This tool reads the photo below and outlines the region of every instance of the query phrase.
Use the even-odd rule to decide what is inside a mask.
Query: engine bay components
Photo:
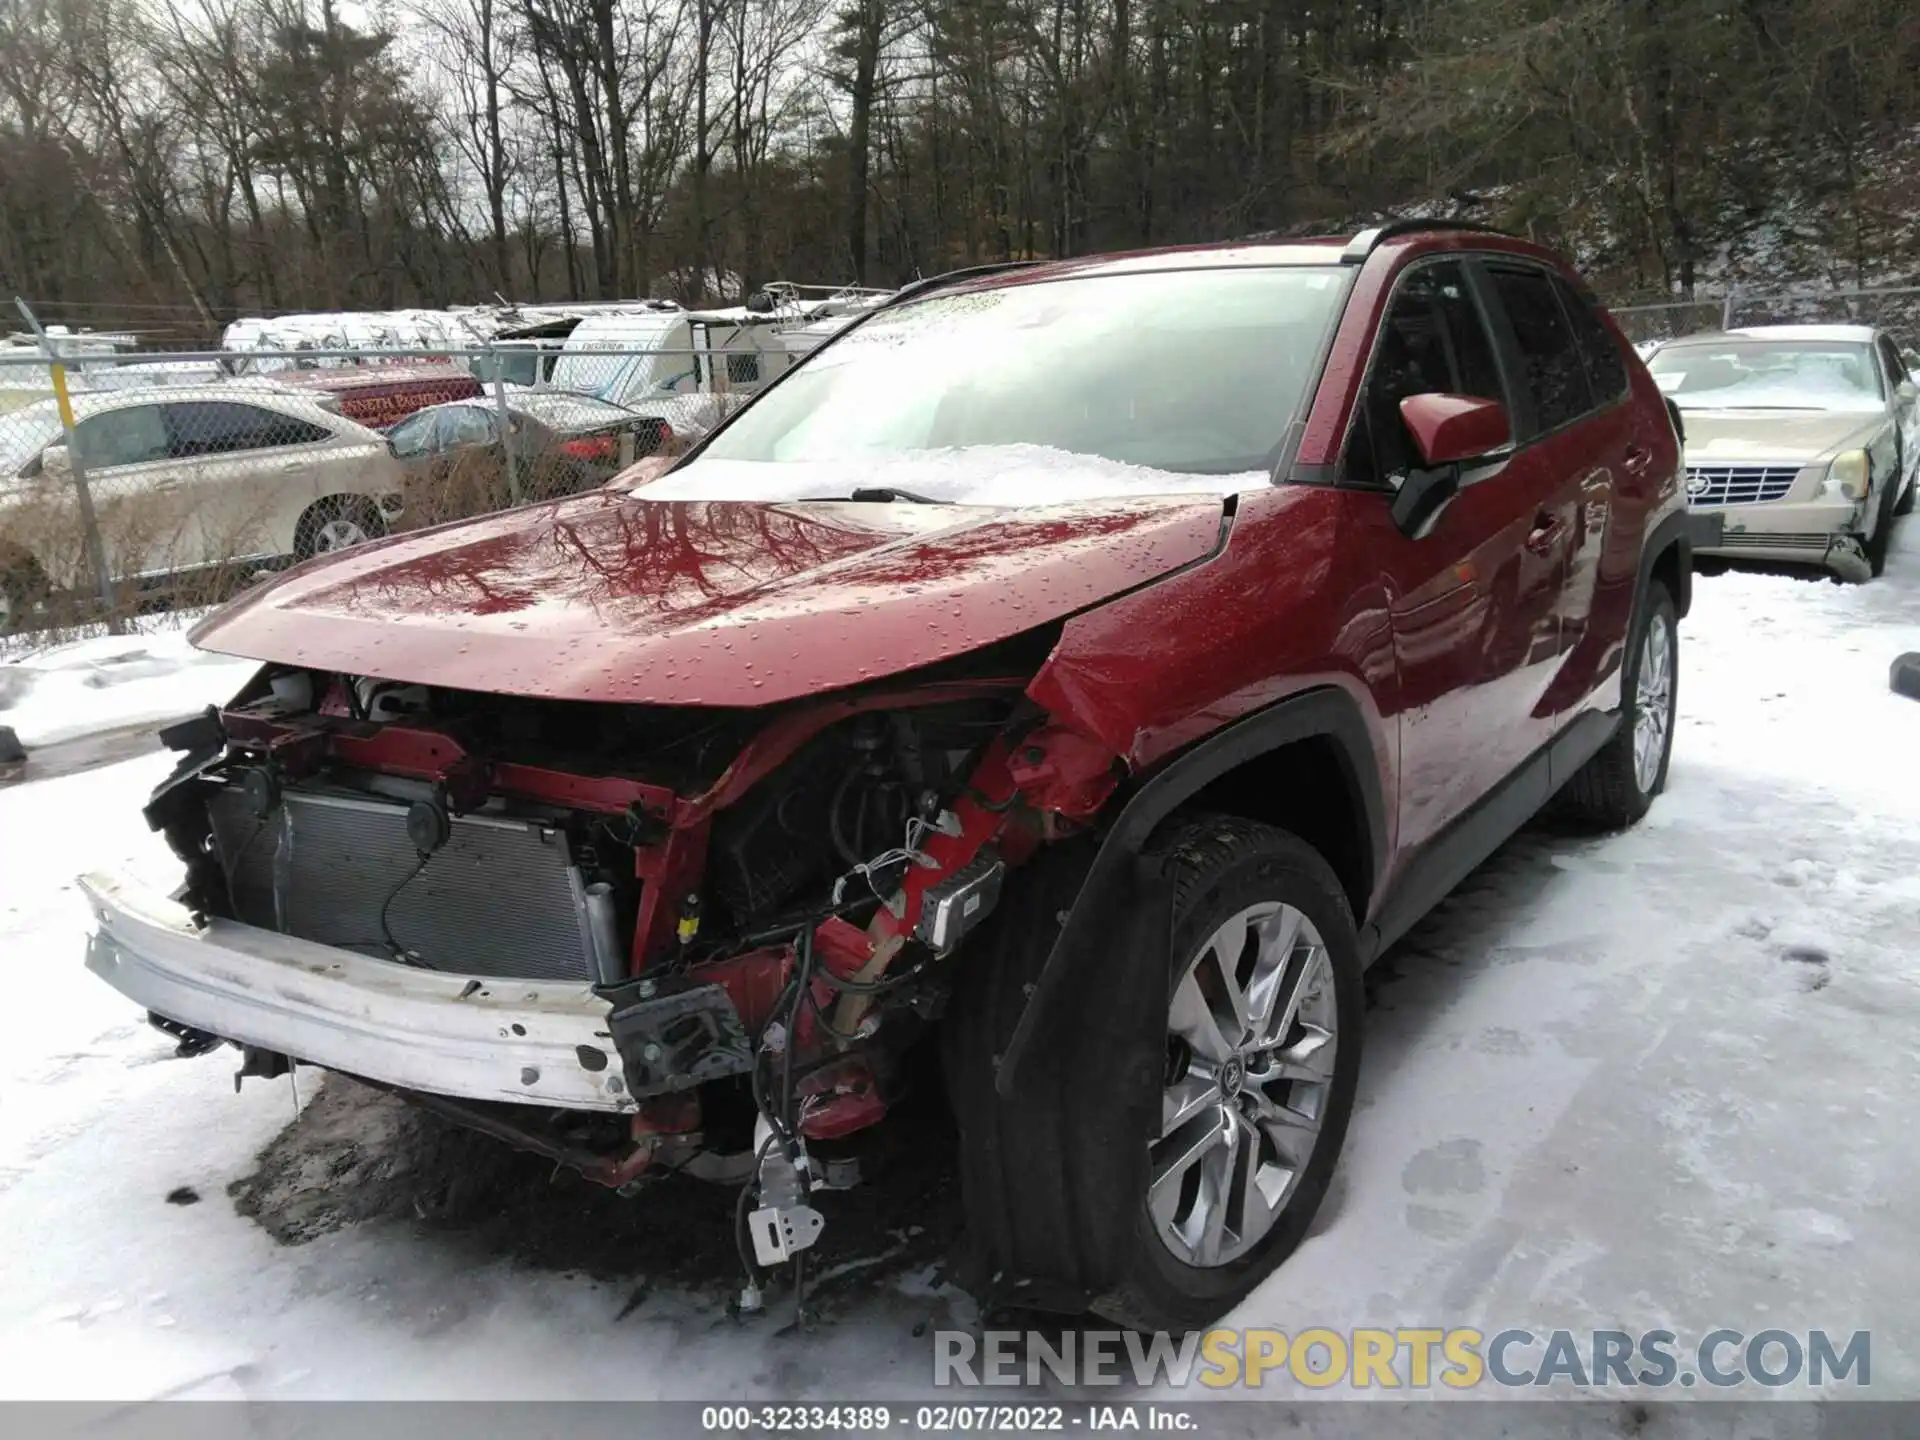
[[[514,1096],[516,1112],[481,1127],[625,1191],[668,1169],[749,1179],[758,1191],[751,1246],[770,1264],[812,1245],[819,1223],[808,1193],[833,1186],[808,1170],[805,1145],[836,1146],[882,1120],[902,1091],[903,1060],[946,1009],[954,953],[994,911],[1008,871],[1076,816],[1034,808],[1039,793],[1075,807],[1113,762],[1025,707],[1013,679],[948,680],[769,714],[569,705],[330,675],[267,672],[218,716],[219,748],[182,767],[148,814],[189,868],[181,900],[190,911],[460,979],[457,1000],[529,1005],[527,1024],[500,1028],[502,1045],[537,1044],[539,1005],[605,1002],[605,1020],[559,1064],[582,1070],[621,1117],[584,1144],[565,1109],[531,1122],[523,1090],[436,1091],[447,1104]],[[556,1057],[516,1069],[522,1087],[547,1083]],[[748,1144],[748,1116],[780,1137],[773,1149]]]
[[[806,1203],[810,1186],[807,1173],[808,1159],[803,1144],[797,1144],[797,1160],[788,1156],[786,1148],[762,1119],[765,1137],[760,1144],[761,1157],[755,1180],[757,1206],[747,1214],[747,1226],[758,1265],[768,1267],[784,1263],[816,1243],[825,1226],[824,1215]]]
[[[583,886],[583,902],[587,915],[596,981],[603,987],[618,985],[628,974],[628,954],[619,937],[616,904],[612,885],[605,881],[595,881]]]
[[[982,848],[974,860],[931,886],[925,893],[915,934],[940,957],[950,953],[961,939],[991,913],[998,899],[1006,867],[998,853],[990,846]]]
[[[718,984],[692,984],[677,978],[664,983],[678,988],[660,994],[662,983],[646,977],[612,988],[609,997],[615,1003],[607,1024],[614,1044],[624,1065],[629,1092],[638,1098],[694,1088],[709,1081],[748,1072],[753,1066],[753,1049],[728,990]]]

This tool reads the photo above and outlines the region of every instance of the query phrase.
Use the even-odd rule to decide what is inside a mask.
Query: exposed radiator
[[[217,795],[209,805],[216,845],[229,874],[238,918],[257,926],[375,956],[391,955],[380,924],[383,905],[393,941],[434,969],[494,977],[576,981],[593,979],[591,940],[580,877],[563,831],[539,823],[483,816],[453,817],[450,840],[423,864],[405,829],[405,807],[383,802],[288,791],[263,823],[236,791]]]

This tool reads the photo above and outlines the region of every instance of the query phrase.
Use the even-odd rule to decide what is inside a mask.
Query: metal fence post
[[[1721,325],[1722,332],[1733,329],[1733,321],[1739,287],[1730,284],[1726,294],[1723,298]]]
[[[50,380],[66,439],[72,480],[80,513],[89,563],[94,574],[110,635],[126,634],[125,622],[120,614],[112,575],[100,530],[77,433],[77,427],[67,383],[66,369],[58,350],[24,299],[16,297],[16,306],[37,339],[48,364]]]
[[[501,435],[509,497],[512,503],[519,504],[522,498],[522,484],[517,461],[516,447],[505,397],[504,365],[496,347],[490,342],[486,349],[493,371],[493,387],[497,421]]]

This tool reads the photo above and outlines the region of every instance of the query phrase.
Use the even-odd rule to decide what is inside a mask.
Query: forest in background
[[[0,294],[28,295],[52,321],[134,327],[152,342],[204,343],[242,313],[648,295],[719,300],[720,280],[889,283],[966,264],[1305,229],[1406,209],[1466,214],[1574,251],[1612,296],[1689,295],[1745,253],[1805,244],[1832,283],[1903,277],[1901,257],[1920,245],[1920,164],[1905,165],[1920,124],[1920,7],[1904,0],[619,0],[0,0]]]

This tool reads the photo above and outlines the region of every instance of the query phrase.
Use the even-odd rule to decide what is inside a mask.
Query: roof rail
[[[1037,260],[1011,260],[964,267],[908,282],[895,292],[882,308],[972,279],[1034,267],[1047,262]]]
[[[1424,219],[1407,217],[1392,220],[1357,233],[1342,251],[1341,262],[1347,264],[1360,264],[1382,243],[1396,236],[1424,231],[1463,231],[1497,235],[1508,234],[1490,225],[1458,219]]]

